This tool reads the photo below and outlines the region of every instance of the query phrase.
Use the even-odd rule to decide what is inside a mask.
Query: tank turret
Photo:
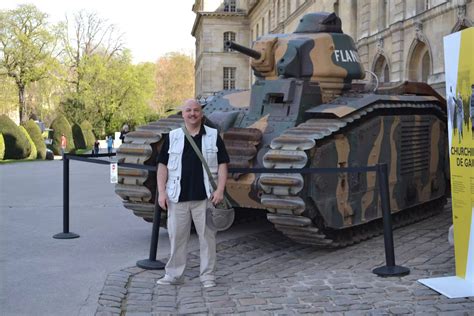
[[[226,47],[236,46],[235,50],[252,57],[251,65],[256,75],[267,80],[274,80],[280,78],[295,78],[318,82],[322,90],[323,95],[339,95],[341,91],[350,89],[352,80],[365,78],[365,72],[360,60],[356,47],[352,38],[342,32],[340,19],[333,13],[313,13],[303,16],[295,32],[290,34],[271,34],[260,37],[253,43],[253,50],[231,42]]]

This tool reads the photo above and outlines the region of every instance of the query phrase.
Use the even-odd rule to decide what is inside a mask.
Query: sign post
[[[118,183],[118,174],[117,163],[115,162],[110,164],[110,182],[114,184]]]
[[[474,62],[472,55],[474,48],[474,28],[470,28],[444,37],[444,49],[448,122],[449,151],[450,157],[451,186],[454,233],[454,243],[456,276],[425,279],[418,280],[423,284],[450,298],[457,298],[474,296],[474,171],[474,142],[473,138],[474,98],[473,90],[474,86]]]

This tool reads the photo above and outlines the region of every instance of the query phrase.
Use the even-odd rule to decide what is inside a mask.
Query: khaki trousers
[[[187,246],[190,235],[191,221],[193,221],[199,238],[200,250],[200,281],[214,280],[214,274],[216,263],[216,232],[207,227],[206,222],[206,209],[208,201],[207,199],[200,201],[193,201],[173,203],[168,201],[168,221],[167,223],[171,249],[170,258],[165,268],[167,275],[174,278],[181,278],[186,267],[187,255]]]

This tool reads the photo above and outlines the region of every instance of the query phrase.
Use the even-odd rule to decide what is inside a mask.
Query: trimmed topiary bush
[[[93,128],[91,124],[86,120],[80,124],[82,129],[83,134],[85,139],[86,148],[90,149],[91,147],[92,149],[95,142],[95,136],[93,133]]]
[[[31,147],[31,151],[29,156],[26,158],[30,160],[35,160],[37,157],[37,150],[35,145],[32,139],[28,133],[24,126],[19,126],[20,130],[24,133],[25,137],[27,138],[29,142]]]
[[[4,159],[22,159],[26,158],[30,155],[31,151],[31,146],[26,136],[14,122],[6,115],[0,115],[0,132],[3,136],[5,144],[5,152]]]
[[[3,136],[0,132],[0,160],[3,160],[5,152],[5,145],[3,137]]]
[[[37,154],[36,160],[37,159],[45,160],[46,156],[46,147],[43,136],[39,127],[33,120],[28,120],[24,125],[25,128],[32,140],[36,148]]]
[[[82,128],[81,127],[79,124],[75,123],[72,126],[72,130],[75,146],[76,149],[86,149],[86,143]]]
[[[52,138],[53,142],[52,143],[51,148],[55,154],[60,155],[61,151],[61,135],[64,134],[67,140],[66,152],[70,152],[75,150],[74,145],[74,141],[71,126],[70,124],[64,115],[60,115],[55,118],[51,124],[51,129],[53,129],[52,134]]]

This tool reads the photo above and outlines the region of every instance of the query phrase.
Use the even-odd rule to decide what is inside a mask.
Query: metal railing
[[[382,276],[399,276],[409,274],[410,270],[408,268],[396,265],[395,260],[393,236],[391,212],[390,208],[389,195],[388,168],[386,164],[378,164],[374,166],[337,168],[309,168],[295,169],[291,168],[281,169],[253,168],[229,168],[228,173],[298,173],[302,174],[315,173],[325,174],[330,173],[376,172],[379,188],[383,216],[384,242],[386,265],[373,269],[373,273]],[[110,161],[95,158],[116,156],[116,153],[108,154],[86,154],[78,155],[66,153],[63,156],[63,232],[53,236],[53,238],[60,239],[68,239],[77,238],[80,236],[69,231],[69,160],[77,160],[91,163],[106,164],[110,164]],[[137,266],[146,269],[163,269],[165,265],[160,261],[156,260],[161,213],[161,209],[158,203],[158,192],[156,192],[154,204],[154,208],[153,225],[150,246],[149,258],[137,261]],[[144,165],[117,162],[119,166],[128,168],[143,169],[156,172],[158,167],[154,166]]]

